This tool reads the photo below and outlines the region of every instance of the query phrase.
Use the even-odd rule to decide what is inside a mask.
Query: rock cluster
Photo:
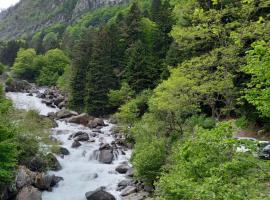
[[[17,196],[16,195],[16,200],[41,200],[41,191],[48,190],[46,191],[51,191],[52,187],[56,186],[59,182],[63,180],[63,178],[62,177],[58,177],[54,175],[48,175],[44,173],[40,172],[34,172],[24,166],[20,166],[18,170],[15,182],[16,186]]]

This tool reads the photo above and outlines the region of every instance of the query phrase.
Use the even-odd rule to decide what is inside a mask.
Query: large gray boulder
[[[122,197],[122,200],[145,200],[149,195],[145,192],[141,192],[137,193],[134,193],[124,197]]]
[[[46,155],[47,166],[50,170],[57,171],[61,170],[62,168],[59,162],[55,156],[51,153],[50,153]]]
[[[56,113],[56,118],[59,119],[70,118],[70,117],[78,115],[78,113],[76,113],[76,112],[64,109],[61,110]]]
[[[121,196],[127,196],[131,194],[136,193],[137,189],[135,186],[128,186],[121,192]]]
[[[116,198],[111,194],[105,191],[104,188],[98,188],[97,190],[88,192],[85,195],[86,199],[89,200],[116,200]]]
[[[24,166],[20,166],[17,173],[16,179],[15,183],[16,181],[16,186],[19,190],[20,189],[26,186],[33,184],[36,176],[36,173],[31,171]]]
[[[89,133],[83,132],[78,132],[74,134],[73,137],[75,140],[76,141],[88,141],[90,138],[88,134]]]
[[[6,89],[5,87],[6,92],[26,92],[32,89],[33,87],[33,85],[32,85],[28,82],[24,80],[13,80],[11,81],[6,83]]]
[[[79,141],[75,141],[73,142],[71,147],[73,148],[77,148],[81,146],[81,143]]]
[[[16,200],[42,200],[42,195],[40,191],[36,188],[35,188],[32,186],[27,186],[20,190],[20,191],[17,195]]]
[[[104,120],[100,118],[96,118],[94,119],[89,121],[88,126],[87,124],[88,127],[94,129],[92,128],[96,128],[100,126],[101,127],[106,125],[104,122]]]
[[[68,119],[67,121],[71,123],[81,124],[86,126],[89,122],[91,119],[94,119],[87,114],[88,113],[83,113],[77,116],[74,116]]]
[[[122,164],[118,166],[117,166],[115,170],[119,173],[121,174],[125,174],[130,168],[127,164]]]
[[[60,147],[59,149],[59,153],[62,155],[69,155],[70,153],[68,149],[64,147]]]
[[[111,164],[113,160],[113,152],[112,150],[108,150],[104,149],[106,150],[101,150],[99,156],[99,162],[101,162],[107,164]]]

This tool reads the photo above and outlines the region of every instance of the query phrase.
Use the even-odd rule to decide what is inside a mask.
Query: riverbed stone
[[[126,164],[122,164],[118,166],[117,166],[115,170],[119,173],[121,174],[125,174],[129,169],[131,167]]]
[[[70,153],[68,149],[64,147],[60,147],[59,150],[60,154],[65,155],[69,155]]]
[[[113,148],[107,143],[101,143],[99,149],[100,150],[109,150]]]
[[[134,193],[124,197],[122,197],[122,200],[144,200],[148,197],[148,193],[144,192],[140,192],[138,193]]]
[[[24,80],[13,80],[13,81],[6,83],[6,89],[5,87],[6,92],[26,92],[32,89],[33,85],[32,85],[28,82]]]
[[[81,143],[79,141],[75,141],[73,142],[71,147],[73,148],[77,148],[81,146]]]
[[[134,170],[131,166],[131,169],[130,167],[126,173],[126,176],[130,177],[134,177]]]
[[[41,190],[46,190],[51,191],[51,184],[53,180],[53,176],[49,175],[45,175],[44,173],[40,173],[35,177],[34,186],[37,188]]]
[[[54,171],[58,171],[62,169],[62,168],[59,162],[55,156],[51,153],[50,153],[46,155],[46,158],[49,169]]]
[[[108,150],[104,149],[106,150],[101,150],[99,156],[99,162],[101,162],[107,164],[111,164],[113,160],[113,152],[112,150]]]
[[[133,183],[132,182],[131,180],[123,180],[119,182],[117,186],[117,191],[121,191],[122,190]]]
[[[83,113],[77,116],[74,116],[68,119],[67,121],[71,123],[81,124],[86,126],[90,120],[90,119],[94,119],[92,118],[86,113]]]
[[[27,186],[33,184],[36,174],[36,173],[31,171],[24,166],[20,166],[17,173],[16,179],[15,183],[16,181],[16,187],[19,189],[24,188],[22,187]]]
[[[61,110],[56,113],[56,118],[59,119],[70,118],[70,117],[78,115],[78,113],[76,113],[76,112],[64,109]]]
[[[25,187],[21,190],[20,191],[17,195],[16,200],[42,200],[42,195],[40,191],[36,188],[35,188],[32,186],[29,186]]]
[[[96,118],[94,119],[89,121],[88,126],[87,124],[88,127],[93,129],[94,128],[98,128],[100,126],[101,127],[105,126],[104,120],[100,118]]]
[[[121,192],[121,196],[127,196],[133,193],[136,193],[137,189],[136,187],[132,186],[128,186]]]
[[[76,136],[76,133],[74,137],[75,139],[75,141],[88,141],[90,139],[88,134],[83,132],[80,132],[82,133]]]
[[[85,195],[87,200],[116,200],[116,198],[111,194],[105,191],[104,188],[98,188],[97,190],[88,192]]]
[[[36,156],[32,158],[29,163],[26,163],[28,168],[32,171],[36,172],[40,172],[44,170],[46,168],[46,164],[45,160],[38,156]]]

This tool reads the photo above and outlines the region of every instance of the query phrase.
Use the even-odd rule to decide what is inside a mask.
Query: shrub
[[[69,67],[70,62],[69,58],[65,55],[63,51],[59,49],[55,49],[49,51],[45,54],[46,64],[42,69],[39,76],[37,81],[39,85],[44,85],[49,86],[56,85],[57,81],[61,75],[62,76],[64,73],[66,68]]]
[[[153,138],[152,141],[145,142],[139,143],[135,145],[135,151],[132,160],[132,162],[134,166],[136,171],[135,172],[137,177],[142,180],[148,184],[153,184],[153,183],[158,177],[161,171],[161,169],[165,162],[166,158],[166,145],[165,140],[156,138]]]
[[[157,194],[167,200],[183,199],[190,200],[205,199],[226,200],[235,199],[233,200],[252,199],[267,199],[267,195],[264,187],[269,177],[268,173],[264,173],[269,170],[269,164],[257,159],[250,152],[242,153],[236,151],[237,141],[232,139],[233,133],[230,123],[221,123],[215,128],[210,130],[199,128],[194,136],[183,143],[179,143],[174,149],[170,160],[172,161],[171,166],[168,172],[164,172],[156,185],[158,189]]]

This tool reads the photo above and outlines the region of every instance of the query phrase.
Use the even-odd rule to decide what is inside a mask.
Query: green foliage
[[[93,46],[92,53],[91,58],[90,56],[91,61],[88,66],[87,70],[85,88],[85,97],[84,101],[85,105],[85,110],[89,113],[93,115],[103,115],[109,113],[108,104],[109,99],[107,94],[109,93],[110,89],[114,89],[116,86],[116,77],[114,73],[113,68],[111,61],[111,57],[112,47],[111,45],[113,41],[110,40],[109,32],[107,27],[102,27],[97,33],[98,37],[95,42]]]
[[[0,45],[0,62],[4,64],[5,65],[10,66],[10,67],[14,65],[15,59],[20,48],[25,48],[26,46],[25,41],[21,40],[12,40],[5,43],[6,42],[1,42]]]
[[[38,74],[40,69],[37,68],[34,64],[34,60],[36,56],[36,53],[34,49],[20,49],[18,53],[17,57],[14,64],[12,68],[13,73],[19,78],[24,79],[31,81],[35,80]]]
[[[207,130],[199,128],[196,132],[195,139],[194,137],[187,140],[182,144],[176,145],[171,156],[171,167],[168,173],[164,172],[160,179],[156,185],[158,189],[157,193],[166,200],[183,199],[218,199],[222,200],[227,199],[237,199],[242,200],[247,198],[252,199],[267,199],[267,195],[263,190],[266,183],[263,179],[269,177],[267,171],[269,164],[258,160],[248,153],[237,153],[235,143],[232,139],[232,130],[229,123],[222,123],[212,130]]]
[[[159,175],[161,171],[161,167],[165,164],[166,156],[166,143],[164,139],[152,138],[152,141],[147,141],[139,143],[136,144],[136,149],[133,155],[132,162],[136,170],[135,174],[139,179],[144,181],[144,182],[149,184],[153,184],[153,183]]]
[[[46,59],[46,65],[44,66],[43,67],[41,71],[37,81],[39,85],[45,85],[49,86],[56,85],[58,78],[64,74],[66,68],[69,67],[70,61],[69,59],[62,50],[58,49],[52,49],[54,50],[49,50],[44,56],[45,61]]]
[[[17,110],[13,110],[9,115],[10,119],[16,123],[16,132],[17,132],[14,142],[17,146],[18,152],[18,162],[20,165],[24,165],[28,166],[31,160],[36,156],[41,157],[53,147],[58,144],[58,143],[50,139],[50,130],[53,125],[53,121],[48,118],[40,116],[36,110],[31,110],[27,112]],[[47,145],[45,149],[41,148],[44,144]]]
[[[248,122],[247,118],[244,116],[240,118],[238,118],[235,122],[235,123],[238,128],[243,128],[241,129],[247,128],[249,123]]]
[[[115,114],[115,117],[122,123],[128,126],[129,127],[133,125],[139,118],[143,116],[143,114],[147,111],[148,107],[147,103],[149,98],[150,97],[152,92],[148,90],[147,90],[145,91],[144,91],[139,95],[135,98],[122,105],[119,109],[119,112]]]
[[[17,164],[17,159],[16,161],[17,155],[16,144],[13,142],[15,134],[15,129],[11,125],[9,121],[8,122],[7,114],[10,109],[11,103],[7,100],[5,99],[2,86],[0,86],[0,188],[5,185],[9,183],[12,179],[14,175],[14,171]]]
[[[54,49],[58,47],[58,36],[57,34],[53,32],[49,32],[48,35],[47,33],[43,39],[43,46],[45,49],[45,51],[47,51],[51,49]]]
[[[57,85],[61,90],[69,93],[70,92],[71,84],[70,86],[71,82],[72,73],[71,68],[71,67],[69,64],[67,67],[66,65],[63,75],[59,77],[57,81]]]
[[[108,95],[109,97],[109,103],[114,107],[118,107],[130,100],[135,96],[134,92],[126,82],[124,82],[119,90],[110,90]]]
[[[252,44],[253,49],[247,52],[247,65],[243,66],[242,69],[245,73],[251,76],[251,79],[247,85],[247,87],[244,91],[244,97],[250,104],[254,105],[261,114],[265,117],[270,117],[270,107],[269,100],[270,96],[269,81],[270,76],[269,72],[270,66],[270,49],[269,44],[263,41]]]
[[[6,69],[6,66],[4,64],[0,63],[0,75],[2,75]]]

